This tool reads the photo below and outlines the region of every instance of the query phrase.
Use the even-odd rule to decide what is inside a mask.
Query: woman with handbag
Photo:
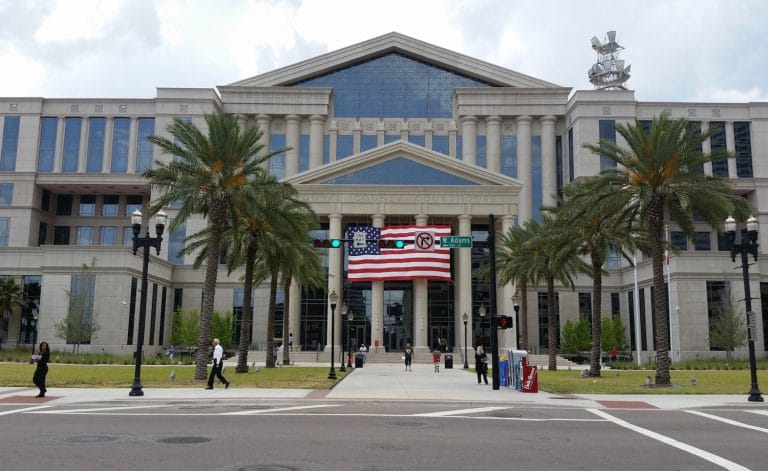
[[[48,370],[48,364],[50,356],[49,346],[47,342],[41,342],[39,346],[39,357],[33,377],[33,383],[39,388],[40,392],[36,397],[40,398],[45,396],[46,390],[45,381]]]

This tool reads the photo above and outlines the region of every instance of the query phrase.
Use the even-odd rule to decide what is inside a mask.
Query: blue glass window
[[[688,241],[686,236],[684,232],[680,231],[671,231],[670,236],[670,244],[680,250],[687,250]]]
[[[599,120],[599,137],[600,141],[606,141],[616,143],[615,120]],[[600,169],[603,170],[603,169],[616,167],[617,163],[603,155],[600,155]]]
[[[104,226],[100,228],[100,245],[108,246],[112,246],[116,244],[117,238],[116,240],[117,227],[112,227]]]
[[[324,135],[323,138],[323,164],[328,164],[330,161],[330,136],[328,135]]]
[[[54,242],[53,240],[54,245],[69,245],[70,233],[71,228],[68,226],[55,226],[54,229]]]
[[[516,136],[503,136],[501,142],[501,173],[512,178],[517,178],[517,140]]]
[[[133,237],[134,237],[132,228],[133,227],[129,226],[123,228],[123,245],[125,246],[129,246],[129,247],[133,245]]]
[[[555,148],[556,178],[556,187],[558,195],[562,195],[563,189],[563,167],[562,136],[556,136]]]
[[[377,147],[377,135],[361,135],[361,153],[374,148]]]
[[[9,237],[10,217],[0,217],[0,246],[7,247],[9,242]]]
[[[0,171],[15,171],[19,136],[20,116],[5,116],[3,130],[2,147],[0,153]]]
[[[126,198],[126,205],[125,216],[131,217],[132,213],[137,210],[141,211],[143,204],[143,197],[140,195],[128,195]]]
[[[709,127],[717,130],[710,136],[710,149],[711,153],[725,153],[727,149],[726,143],[725,122],[710,122]],[[712,171],[714,176],[724,177],[728,177],[728,162],[725,158],[712,161]]]
[[[93,195],[81,195],[80,198],[79,216],[95,216],[96,212],[96,197]]]
[[[278,179],[283,179],[285,176],[285,152],[272,156],[269,160],[269,174]],[[286,141],[286,136],[283,134],[272,134],[270,138],[270,152],[274,152],[285,147]]]
[[[433,136],[432,143],[432,150],[446,155],[447,157],[449,154],[449,136],[444,136]]]
[[[408,142],[417,145],[424,147],[425,145],[425,136],[423,135],[409,135],[408,140]]]
[[[457,136],[456,139],[456,159],[459,160],[463,160],[463,139],[461,136]]]
[[[325,182],[329,184],[399,185],[477,185],[475,183],[402,157],[398,157],[381,163]]]
[[[113,123],[111,166],[111,173],[127,173],[130,128],[130,118],[114,118]]]
[[[390,53],[330,73],[294,83],[290,85],[305,87],[333,87],[334,107],[336,117],[357,118],[361,117],[398,118],[403,117],[448,118],[452,116],[452,94],[454,89],[488,87],[492,85],[440,67],[413,59],[397,53]]]
[[[388,134],[384,136],[384,144],[388,144],[388,143],[400,141],[401,139],[399,134],[394,135],[390,135]]]
[[[95,117],[89,119],[89,126],[88,143],[86,165],[86,171],[90,173],[101,173],[103,166],[103,158],[105,135],[105,131],[106,119],[102,117]]]
[[[486,136],[477,136],[476,141],[476,165],[483,168],[487,168],[487,164],[486,143],[487,141]]]
[[[138,118],[138,124],[137,147],[137,153],[136,172],[139,173],[151,168],[152,164],[152,144],[147,138],[154,133],[154,118]]]
[[[299,172],[305,171],[309,169],[309,159],[310,135],[303,135],[303,133],[300,137],[299,151]]]
[[[38,172],[52,172],[54,167],[54,161],[56,149],[57,130],[58,120],[56,117],[41,117],[41,131],[39,147],[38,162]]]
[[[738,178],[753,178],[753,173],[751,147],[750,126],[750,122],[734,122],[735,149],[737,174]]]
[[[85,246],[92,245],[93,235],[93,227],[87,227],[81,226],[77,228],[77,245]]]
[[[73,200],[73,195],[57,195],[57,199],[56,216],[69,216],[71,215]]]
[[[687,124],[687,131],[693,136],[698,139],[701,134],[701,123],[697,121],[689,121]],[[691,169],[691,170],[700,174],[704,174],[704,167],[703,162]],[[702,143],[699,143],[696,149],[700,154],[703,150]]]
[[[119,215],[119,195],[105,195],[103,198],[102,212],[102,216],[109,217],[115,217]]]
[[[536,221],[541,222],[541,211],[540,209],[543,202],[542,185],[542,165],[541,142],[541,136],[532,136],[531,141],[531,151],[532,159],[531,163],[532,173],[532,200],[533,216]]]
[[[695,235],[694,246],[695,250],[700,251],[698,250],[705,251],[710,251],[711,247],[710,232],[696,232]]]
[[[337,138],[337,152],[336,159],[341,160],[354,154],[354,144],[352,135],[338,135]]]
[[[80,117],[66,117],[65,122],[63,154],[63,159],[62,172],[77,172],[78,166],[82,120]]]
[[[184,247],[184,243],[186,236],[186,222],[184,222],[174,231],[170,234],[168,250],[168,262],[175,264],[184,264],[184,257],[178,254]]]
[[[14,184],[12,183],[0,183],[0,207],[9,207],[12,205]]]

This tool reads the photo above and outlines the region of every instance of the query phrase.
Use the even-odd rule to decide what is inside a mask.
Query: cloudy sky
[[[632,66],[632,76],[627,85],[641,101],[768,101],[768,2],[761,0],[391,0],[383,1],[299,0],[0,0],[0,96],[154,98],[157,87],[213,87],[227,84],[394,31],[566,87],[591,89],[586,73],[597,57],[589,42],[594,35],[603,41],[608,30],[617,30],[617,41],[625,48],[621,57]]]

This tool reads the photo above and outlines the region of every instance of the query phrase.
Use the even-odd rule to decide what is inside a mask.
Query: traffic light
[[[339,239],[313,239],[313,246],[316,248],[340,248],[342,243],[345,240]]]
[[[513,318],[505,315],[497,316],[492,318],[493,322],[493,327],[496,327],[502,330],[508,329],[513,327]]]
[[[397,249],[401,249],[405,248],[406,243],[407,242],[403,240],[381,239],[378,242],[379,248]]]

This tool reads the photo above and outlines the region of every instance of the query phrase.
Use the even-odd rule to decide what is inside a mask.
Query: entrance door
[[[440,349],[441,341],[445,338],[446,344],[450,342],[449,337],[449,328],[446,326],[431,326],[430,331],[429,347],[432,351],[437,348]]]
[[[383,340],[384,346],[387,351],[402,351],[407,343],[412,343],[412,327],[413,323],[412,302],[412,289],[410,283],[406,286],[400,286],[388,288],[385,284],[384,303],[384,323]]]

